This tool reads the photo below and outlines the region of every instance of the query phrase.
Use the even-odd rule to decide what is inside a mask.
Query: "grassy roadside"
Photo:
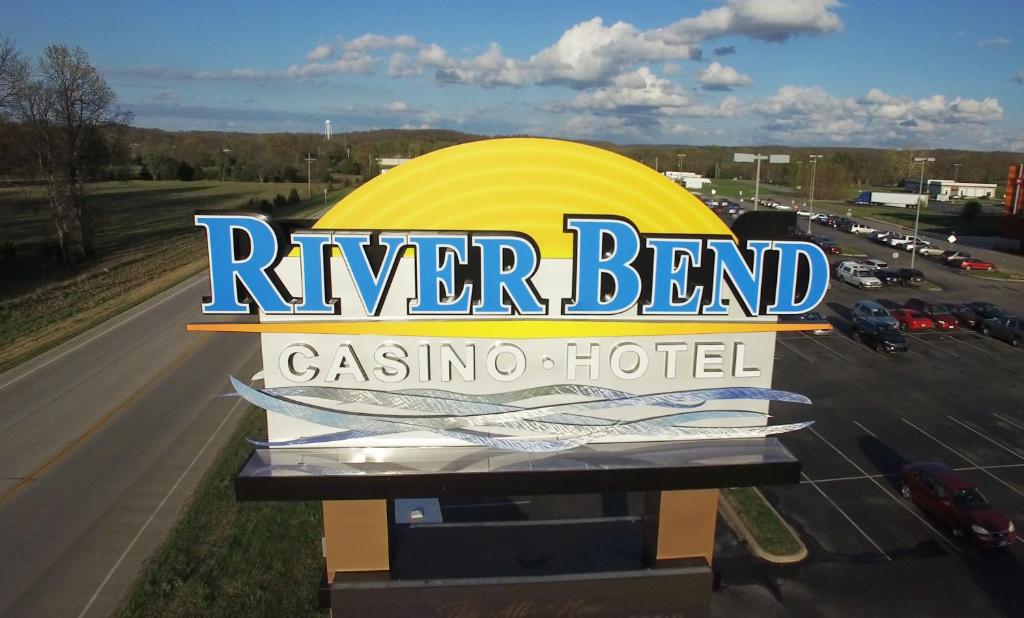
[[[15,265],[7,265],[0,290],[0,372],[5,371],[109,319],[202,271],[203,240],[192,224],[191,215],[195,209],[242,209],[250,195],[265,196],[288,190],[292,185],[259,185],[255,183],[157,183],[105,183],[94,190],[106,224],[97,240],[97,259],[68,270],[45,264],[30,251],[22,250]],[[4,234],[21,236],[29,248],[48,236],[49,228],[44,225],[45,211],[35,188],[0,191],[0,215],[10,222]],[[280,209],[275,216],[300,218],[317,212],[323,205],[323,194]],[[339,199],[347,191],[337,191],[327,196],[329,201]]]
[[[327,616],[317,605],[317,586],[322,572],[321,543],[321,511],[319,502],[241,503],[235,501],[232,479],[252,449],[244,437],[265,434],[265,424],[262,412],[251,406],[245,413],[236,431],[204,477],[187,507],[164,544],[149,561],[131,589],[122,608],[122,616]]]
[[[788,556],[800,551],[803,547],[779,517],[764,501],[753,486],[740,488],[726,488],[721,490],[723,498],[728,501],[736,514],[754,537],[758,544],[768,553],[779,556]]]

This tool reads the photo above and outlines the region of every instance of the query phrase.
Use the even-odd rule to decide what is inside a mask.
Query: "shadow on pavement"
[[[899,478],[899,472],[903,465],[909,463],[906,458],[874,436],[862,436],[857,439],[859,447],[878,472],[886,477],[882,481],[889,484],[894,491],[898,492],[901,486],[901,482]]]

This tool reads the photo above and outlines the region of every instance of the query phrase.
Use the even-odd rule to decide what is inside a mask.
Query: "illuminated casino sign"
[[[769,401],[810,403],[804,396],[770,388],[776,331],[803,328],[778,322],[778,316],[809,311],[821,303],[828,286],[828,261],[816,244],[793,240],[739,240],[714,213],[683,189],[648,168],[607,151],[574,143],[537,139],[499,139],[456,146],[422,156],[371,181],[340,201],[308,229],[285,229],[262,215],[215,212],[194,217],[208,239],[210,291],[202,307],[206,315],[259,314],[259,322],[192,324],[190,330],[261,333],[263,356],[262,387],[232,379],[240,396],[268,411],[269,447],[481,445],[523,451],[567,450],[593,442],[758,437],[801,427],[767,424]]]

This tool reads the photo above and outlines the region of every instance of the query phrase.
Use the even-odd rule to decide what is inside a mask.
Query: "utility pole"
[[[812,174],[810,190],[809,209],[810,215],[808,218],[808,233],[811,233],[811,220],[813,216],[813,210],[816,179],[816,163],[824,156],[819,154],[809,155],[810,162],[812,169]]]
[[[657,155],[655,158],[655,170],[656,172],[660,172],[659,167],[659,160]]]
[[[311,163],[317,159],[311,157],[310,153],[307,153],[306,161],[307,163],[307,199],[311,199]]]
[[[682,153],[677,154],[678,160],[678,171],[682,173],[682,160],[686,155]]]
[[[935,158],[931,157],[914,157],[914,164],[921,164],[921,172],[919,184],[919,194],[917,202],[917,209],[915,219],[914,231],[913,235],[914,239],[911,249],[911,257],[910,268],[913,268],[916,254],[916,248],[918,244],[919,223],[922,197],[923,193],[923,186],[925,175],[925,167],[927,162],[935,162]]]
[[[959,169],[962,165],[959,163],[955,163],[954,166],[955,170],[954,179],[954,183],[958,182],[958,177]]]

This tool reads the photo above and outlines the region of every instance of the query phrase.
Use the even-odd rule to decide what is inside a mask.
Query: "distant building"
[[[408,158],[378,158],[376,161],[382,175],[383,174],[403,163],[410,161],[412,160]]]
[[[970,183],[939,179],[928,179],[925,184],[931,200],[948,201],[952,199],[995,199],[997,186],[993,183]],[[918,193],[920,182],[915,179],[906,179],[903,186],[911,193]]]
[[[713,182],[708,178],[702,177],[698,174],[691,172],[667,171],[662,173],[669,179],[682,185],[689,190],[701,190],[707,184]]]

